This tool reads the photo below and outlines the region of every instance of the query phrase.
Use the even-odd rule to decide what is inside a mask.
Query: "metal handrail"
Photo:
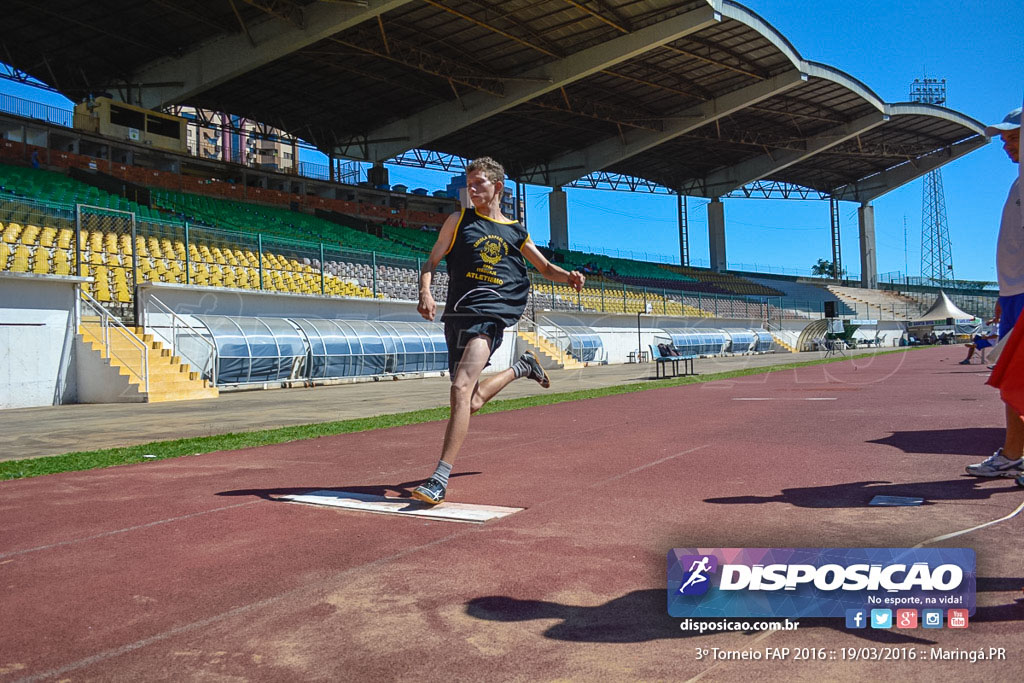
[[[559,362],[564,366],[565,358],[568,353],[567,349],[571,343],[571,336],[560,326],[545,316],[541,316],[539,322],[554,328],[558,334],[553,342],[556,347],[559,351]],[[559,345],[558,340],[563,335],[566,340],[566,345],[564,349]],[[540,335],[539,323],[537,329],[538,338]]]
[[[200,376],[205,377],[208,371],[212,385],[216,387],[217,381],[218,353],[216,345],[164,303],[154,296],[150,296],[149,300],[155,303],[163,312],[171,316],[172,322],[170,339],[160,332],[158,326],[152,325],[147,325],[153,332],[170,345],[172,355],[184,357],[194,368],[200,368]],[[196,338],[202,341],[211,351],[204,362],[200,363],[181,350],[177,342],[178,338],[179,323],[181,328],[185,328],[192,333],[189,338]]]
[[[82,298],[92,311],[100,315],[102,336],[101,340],[107,357],[112,358],[116,357],[127,370],[138,378],[144,393],[149,393],[149,387],[148,348],[144,342],[110,313],[95,299],[83,290],[79,290]],[[115,354],[111,341],[111,326],[126,339],[140,352],[140,371],[136,371],[131,364],[130,360],[122,358]]]
[[[538,321],[532,320],[523,317],[516,323],[516,328],[517,334],[522,329],[530,331],[537,336],[538,346],[542,336],[540,332],[540,324]],[[561,349],[556,344],[559,354],[558,362],[563,364]]]

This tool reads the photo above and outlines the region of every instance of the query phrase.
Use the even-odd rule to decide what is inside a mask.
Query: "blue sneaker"
[[[444,501],[446,492],[446,487],[434,478],[430,478],[425,482],[414,489],[411,494],[414,499],[433,505],[437,505]]]

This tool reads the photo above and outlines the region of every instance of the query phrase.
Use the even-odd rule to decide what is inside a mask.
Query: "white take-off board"
[[[304,494],[291,494],[282,496],[278,499],[307,504],[327,506],[380,514],[402,515],[457,522],[482,523],[510,515],[523,509],[519,508],[446,502],[436,505],[431,505],[407,498],[399,498],[336,490],[320,490]]]

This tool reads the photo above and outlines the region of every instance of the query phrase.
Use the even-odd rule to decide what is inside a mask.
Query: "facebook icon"
[[[866,628],[867,622],[866,609],[846,609],[846,628],[851,629],[859,629]]]

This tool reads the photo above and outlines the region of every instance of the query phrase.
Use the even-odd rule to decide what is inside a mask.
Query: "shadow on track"
[[[388,484],[353,486],[348,485],[299,487],[266,489],[250,489],[234,490],[218,492],[217,496],[252,496],[268,500],[280,502],[280,497],[287,495],[302,495],[324,490],[341,491],[379,496],[396,495],[400,498],[411,498],[411,490],[423,482],[425,478],[420,478],[412,481],[395,484]],[[451,475],[452,479],[459,477],[477,475],[479,471],[470,471]]]
[[[890,436],[865,442],[891,446],[899,449],[906,453],[947,454],[959,454],[974,458],[985,458],[998,447],[1002,445],[1005,431],[1003,428],[960,428],[956,429],[910,431],[893,432]]]
[[[706,503],[723,504],[745,504],[782,503],[804,508],[842,508],[865,507],[875,495],[915,497],[924,498],[924,506],[940,500],[987,500],[1000,493],[1013,493],[1019,497],[1020,489],[1012,479],[984,479],[965,475],[958,479],[938,481],[897,483],[872,480],[822,486],[784,489],[774,496],[756,496],[750,495],[704,499]],[[1004,486],[996,487],[980,485],[994,482],[1005,482]]]
[[[547,601],[523,600],[506,596],[489,596],[476,598],[466,603],[466,614],[485,621],[505,622],[558,619],[542,634],[548,638],[561,641],[603,643],[627,643],[697,636],[698,632],[680,630],[680,618],[668,616],[666,589],[656,589],[636,590],[597,606],[576,606]],[[827,628],[876,643],[891,644],[931,644],[935,641],[896,630],[872,629],[848,630],[842,618],[798,619],[801,631],[810,628]],[[1007,604],[977,608],[971,622],[1004,622],[1024,620],[1024,598],[1018,598]],[[1024,578],[992,578],[978,577],[977,592],[995,592],[1020,591],[1024,583]],[[739,617],[731,620],[742,621],[779,621],[776,619]],[[709,631],[702,635],[720,635],[723,631]],[[756,635],[764,631],[744,631],[748,635]]]

